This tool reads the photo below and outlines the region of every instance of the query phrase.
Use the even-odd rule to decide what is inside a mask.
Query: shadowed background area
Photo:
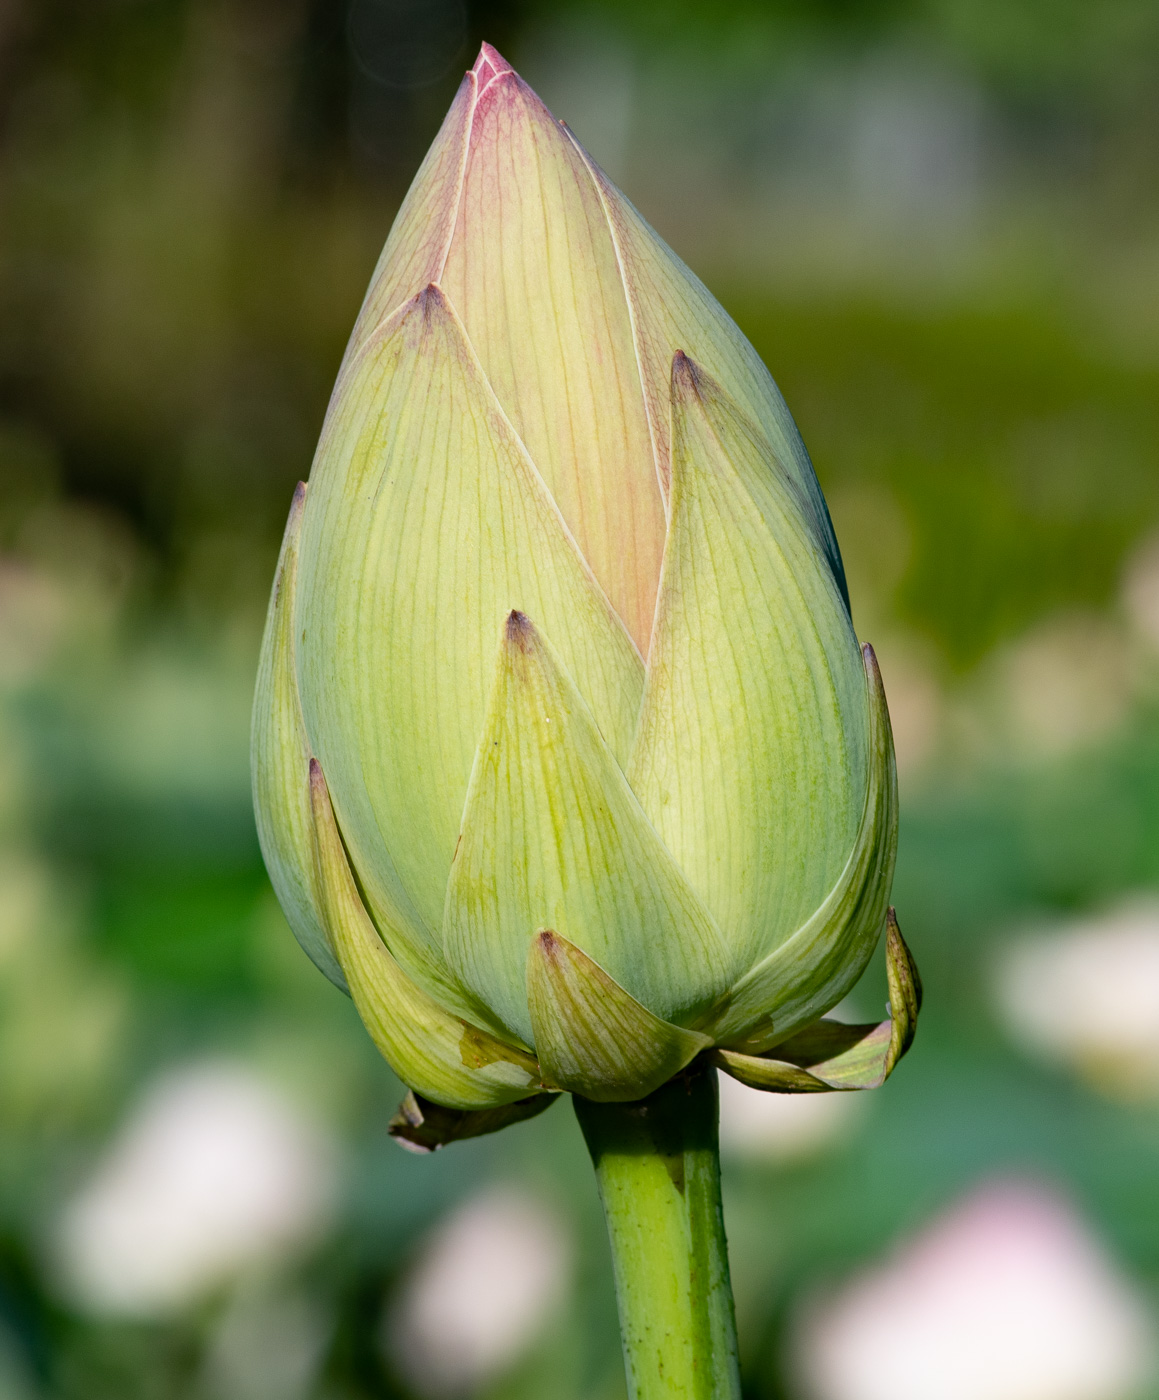
[[[903,813],[895,903],[928,988],[916,1050],[880,1094],[787,1099],[724,1085],[725,1190],[748,1400],[1156,1400],[1159,1387],[1159,12],[1153,0],[606,0],[0,0],[0,1214],[0,1400],[620,1399],[624,1392],[606,1246],[591,1170],[569,1108],[424,1160],[403,1154],[385,1135],[400,1089],[343,999],[308,964],[285,927],[260,862],[249,803],[248,716],[261,625],[290,492],[308,467],[342,349],[395,208],[481,38],[495,43],[724,302],[773,370],[813,454],[845,554],[858,632],[877,646],[896,725]],[[876,1020],[886,991],[877,962],[841,1012]]]

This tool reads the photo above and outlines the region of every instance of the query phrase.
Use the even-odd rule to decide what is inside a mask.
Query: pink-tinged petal
[[[513,71],[512,67],[492,45],[483,42],[478,56],[472,70],[478,81],[479,92],[481,93],[495,77]]]
[[[643,652],[649,642],[665,531],[665,519],[626,297],[615,248],[598,190],[578,151],[538,98],[513,71],[495,71],[499,56],[485,49],[478,71],[492,73],[476,104],[459,214],[440,284],[461,317],[495,393],[546,482],[590,566]]]
[[[655,232],[565,127],[566,133],[597,184],[613,235],[629,301],[649,420],[663,491],[669,492],[672,449],[669,398],[670,370],[674,354],[681,349],[708,373],[758,427],[772,455],[795,481],[807,503],[809,525],[844,595],[844,574],[827,507],[801,436],[770,373],[743,333],[708,289]]]

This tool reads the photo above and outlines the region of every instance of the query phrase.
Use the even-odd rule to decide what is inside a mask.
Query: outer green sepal
[[[550,930],[542,930],[533,941],[528,955],[527,988],[532,1024],[544,1082],[597,1101],[624,1102],[644,1098],[685,1067],[701,1051],[711,1044],[707,1037],[664,1021],[645,1008],[578,947]]]
[[[315,868],[328,933],[344,970],[359,1014],[381,1053],[401,1079],[431,1100],[453,1109],[484,1109],[516,1101],[539,1087],[539,1072],[534,1057],[453,1015],[409,979],[381,941],[359,895],[336,822],[320,763],[310,760],[310,783],[314,822]]]
[[[410,1091],[406,1095],[388,1126],[388,1133],[407,1150],[422,1154],[430,1153],[453,1142],[489,1134],[539,1115],[557,1101],[559,1095],[548,1093],[536,1095],[494,1108],[478,1110],[465,1110],[448,1109]]]
[[[875,1025],[850,1025],[823,1019],[778,1045],[775,1052],[765,1056],[748,1055],[722,1048],[712,1055],[718,1067],[749,1086],[773,1092],[800,1093],[871,1089],[883,1084],[912,1044],[922,997],[921,979],[898,925],[893,908],[887,913],[887,974],[889,989],[890,1018]]]

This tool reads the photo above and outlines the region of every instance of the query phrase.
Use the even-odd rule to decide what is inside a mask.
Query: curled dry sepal
[[[562,1090],[605,1103],[643,1099],[702,1055],[747,1082],[782,1091],[869,1087],[885,1078],[912,1037],[918,980],[890,915],[891,1022],[845,1030],[823,1019],[860,977],[885,927],[896,847],[897,795],[891,727],[876,656],[853,632],[841,557],[809,457],[769,373],[732,320],[499,55],[484,45],[402,207],[368,292],[335,388],[309,481],[294,493],[263,643],[253,724],[254,799],[263,854],[290,927],[318,966],[350,995],[379,1049],[411,1091],[395,1131],[423,1148],[529,1116]]]

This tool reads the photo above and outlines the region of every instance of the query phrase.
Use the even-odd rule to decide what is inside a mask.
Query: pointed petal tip
[[[879,663],[873,647],[867,642],[861,644],[861,652],[866,675],[870,685],[871,694],[876,693],[883,693],[884,688]]]
[[[417,307],[427,319],[446,310],[447,304],[445,295],[437,282],[431,280],[416,296],[414,300]]]
[[[480,94],[496,78],[506,73],[514,71],[512,67],[493,46],[484,41],[481,45],[479,53],[471,71],[476,75]]]
[[[704,378],[703,370],[681,349],[677,349],[673,356],[671,371],[672,394],[674,399],[686,401],[693,398],[699,399]]]
[[[309,761],[309,777],[311,792],[319,796],[328,795],[328,789],[321,765],[317,758],[312,756]]]
[[[505,633],[507,642],[524,655],[530,654],[533,649],[536,638],[535,628],[529,618],[519,610],[512,610],[507,617]]]
[[[299,480],[296,485],[293,494],[291,507],[291,511],[300,511],[304,505],[307,493],[307,482]]]

